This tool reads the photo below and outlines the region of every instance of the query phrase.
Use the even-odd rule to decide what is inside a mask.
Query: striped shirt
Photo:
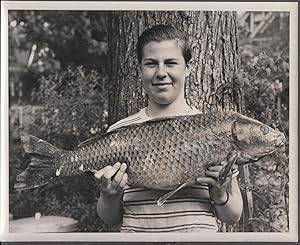
[[[146,189],[144,188],[133,188],[127,187],[124,189],[123,202],[123,222],[121,228],[121,232],[217,232],[217,220],[215,216],[213,205],[211,203],[208,186],[204,184],[187,187],[180,190],[167,200],[162,206],[158,206],[156,200],[160,197],[168,192],[168,191]],[[137,113],[119,121],[111,126],[107,131],[112,131],[122,127],[151,120],[146,113],[146,108],[143,108]],[[189,115],[198,114],[201,112],[192,106],[188,114]],[[237,172],[233,174],[234,177],[239,173]]]

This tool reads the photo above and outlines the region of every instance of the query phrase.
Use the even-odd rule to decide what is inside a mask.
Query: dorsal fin
[[[82,147],[86,145],[91,144],[94,142],[95,142],[100,139],[106,136],[108,134],[100,134],[85,140],[78,145],[77,148]]]

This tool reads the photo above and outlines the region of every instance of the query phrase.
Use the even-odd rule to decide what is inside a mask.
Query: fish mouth
[[[285,144],[284,140],[281,141],[275,144],[275,146],[279,148],[284,146]]]
[[[271,150],[266,152],[258,153],[252,155],[253,157],[259,159],[264,157],[265,156],[272,154],[280,149],[278,148]],[[250,153],[249,155],[251,155]]]
[[[272,147],[272,149],[267,150],[263,152],[259,152],[247,151],[242,149],[235,144],[233,144],[235,150],[237,150],[245,154],[246,154],[247,158],[251,159],[255,161],[256,161],[268,155],[270,155],[279,150],[280,150],[281,147],[275,147],[277,148]],[[282,141],[277,143],[279,144],[277,145],[284,146],[284,141]]]
[[[282,133],[282,136],[276,140],[278,141],[275,142],[275,146],[278,147],[283,147],[285,145],[286,141],[286,139],[284,135]]]

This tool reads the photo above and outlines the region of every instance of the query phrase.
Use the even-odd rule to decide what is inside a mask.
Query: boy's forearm
[[[122,199],[122,195],[116,194],[118,195],[112,195],[101,192],[98,200],[97,207],[97,212],[98,214],[105,223],[111,225],[120,224],[122,220],[123,212],[121,200]]]
[[[229,194],[229,198],[227,203],[224,205],[214,205],[215,210],[217,218],[222,221],[228,224],[235,224],[240,218],[242,213],[243,207],[243,202],[240,193],[234,193],[234,192],[231,194]]]

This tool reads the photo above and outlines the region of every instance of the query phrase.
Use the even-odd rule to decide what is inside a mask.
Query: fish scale
[[[16,180],[15,188],[26,189],[40,186],[61,177],[79,174],[86,171],[97,171],[107,165],[111,165],[118,161],[127,163],[128,184],[133,187],[142,187],[154,189],[169,190],[174,189],[180,183],[194,184],[197,177],[205,176],[205,170],[210,166],[226,160],[228,154],[234,151],[239,156],[237,162],[243,163],[256,160],[275,151],[284,145],[285,139],[283,134],[256,120],[232,111],[212,112],[201,114],[168,118],[160,118],[142,123],[120,128],[106,134],[94,137],[80,144],[77,149],[70,151],[61,150],[50,144],[31,135],[23,135],[21,139],[26,153],[42,157],[38,164],[33,164],[18,176]],[[51,159],[52,164],[51,168],[41,168],[44,154]]]

